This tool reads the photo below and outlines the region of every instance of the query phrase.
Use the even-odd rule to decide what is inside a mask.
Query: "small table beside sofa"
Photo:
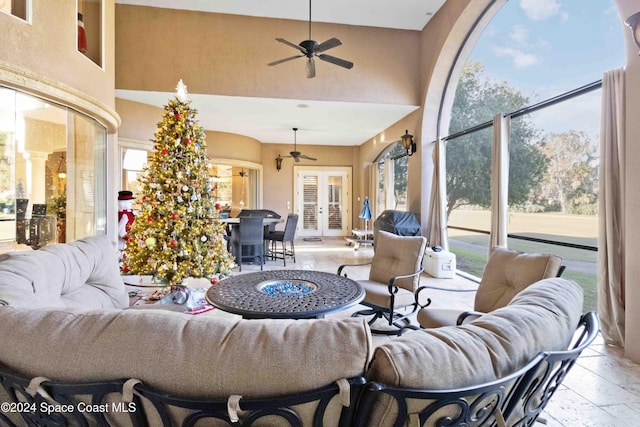
[[[50,404],[69,401],[75,411],[46,413],[34,405],[35,411],[0,412],[0,424],[17,425],[55,420],[63,425],[66,418],[92,425],[173,425],[204,418],[216,425],[323,426],[393,426],[395,422],[436,425],[430,414],[435,406],[444,405],[433,416],[458,420],[483,416],[487,425],[505,417],[508,426],[522,419],[535,419],[566,372],[597,331],[597,319],[593,313],[581,317],[583,291],[573,282],[558,278],[542,280],[522,291],[507,305],[468,324],[429,330],[411,331],[374,349],[369,328],[363,319],[351,318],[250,320],[205,314],[196,316],[162,310],[129,308],[126,290],[118,271],[116,249],[105,236],[97,236],[45,247],[40,250],[0,255],[0,402],[17,401]],[[93,402],[133,410],[88,411],[86,404],[92,395]],[[580,323],[587,328],[575,344],[570,344]],[[473,396],[480,393],[490,397],[480,406]],[[473,403],[468,408],[459,401],[463,397]]]

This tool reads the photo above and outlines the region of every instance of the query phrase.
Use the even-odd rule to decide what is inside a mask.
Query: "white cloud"
[[[513,63],[515,67],[520,69],[529,67],[535,65],[539,63],[539,59],[536,55],[524,52],[520,50],[504,47],[494,46],[493,51],[496,55],[502,57],[507,56],[513,58]]]
[[[521,25],[514,25],[510,33],[509,34],[509,38],[516,43],[523,46],[527,45],[529,37],[529,30],[525,27]]]
[[[562,23],[566,23],[569,19],[569,13],[567,12],[562,12],[561,15],[561,21]]]
[[[557,0],[520,0],[520,6],[530,20],[539,21],[545,20],[554,16],[560,11],[560,4],[555,1]]]
[[[593,143],[597,143],[600,129],[601,111],[601,96],[600,92],[596,91],[581,96],[549,108],[545,108],[533,114],[532,117],[536,125],[548,132],[555,132],[559,133],[571,130],[578,130],[585,131],[591,138]],[[556,91],[553,96],[558,95]],[[547,96],[546,93],[543,98]]]

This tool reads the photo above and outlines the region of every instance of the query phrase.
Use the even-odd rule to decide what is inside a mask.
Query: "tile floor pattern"
[[[605,345],[601,337],[598,337],[592,346],[582,354],[547,407],[544,416],[549,427],[603,427],[638,426],[640,414],[640,365],[624,358],[624,353],[622,349]],[[296,240],[296,264],[287,259],[287,269],[310,269],[335,273],[339,265],[349,263],[360,263],[368,261],[374,255],[371,247],[361,247],[356,251],[351,247],[347,246],[342,238],[324,238],[320,241],[305,241],[301,239]],[[433,290],[430,295],[433,307],[458,307],[462,310],[469,309],[473,306],[473,293],[444,292]],[[474,288],[475,284],[458,276],[453,279],[436,279],[424,274],[420,283],[461,289]],[[358,267],[350,270],[352,279],[367,278],[368,268]],[[264,269],[284,269],[282,260],[268,260]],[[243,264],[243,272],[259,271],[259,265]],[[374,344],[379,344],[390,337],[374,336]],[[333,314],[337,316],[347,316],[349,312]],[[360,306],[352,311],[363,308]]]

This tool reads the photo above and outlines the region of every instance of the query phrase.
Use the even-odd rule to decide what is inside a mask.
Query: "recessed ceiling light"
[[[310,106],[307,104],[298,104],[297,107],[300,108],[307,108]]]

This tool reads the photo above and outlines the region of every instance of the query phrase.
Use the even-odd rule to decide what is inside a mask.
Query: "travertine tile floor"
[[[600,336],[596,341],[580,358],[552,399],[544,414],[550,427],[603,427],[638,426],[640,417],[640,364],[625,359],[623,349],[605,345]],[[310,269],[335,273],[339,265],[349,263],[359,263],[368,261],[374,255],[371,247],[362,247],[357,251],[346,245],[343,238],[322,238],[321,241],[305,241],[301,239],[296,239],[296,264],[287,259],[287,269]],[[462,310],[472,308],[474,293],[445,292],[433,290],[430,294],[433,307],[457,307]],[[426,274],[422,276],[421,284],[433,284],[439,286],[473,290],[476,284],[459,276],[453,279],[433,279]],[[351,278],[367,278],[368,268],[364,267],[349,269]],[[282,260],[268,260],[264,268],[269,269],[284,269]],[[259,265],[243,265],[243,272],[258,271]],[[375,336],[374,345],[393,338]],[[334,314],[340,316],[348,316],[350,311]]]

